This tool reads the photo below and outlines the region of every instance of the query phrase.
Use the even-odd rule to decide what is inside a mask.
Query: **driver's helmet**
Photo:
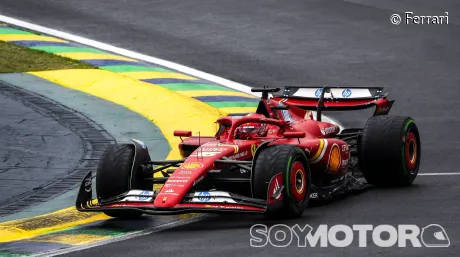
[[[235,137],[241,139],[247,139],[255,137],[263,137],[267,136],[268,128],[267,124],[266,123],[254,122],[249,122],[251,123],[246,123],[237,128],[235,133]],[[264,118],[265,116],[261,114],[253,113],[246,115],[246,117]]]

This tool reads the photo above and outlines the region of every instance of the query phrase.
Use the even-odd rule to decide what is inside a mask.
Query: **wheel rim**
[[[304,202],[307,191],[307,183],[306,179],[307,179],[304,165],[299,161],[295,161],[291,167],[290,173],[291,185],[291,193],[294,199],[299,203]]]
[[[410,173],[412,173],[416,171],[417,160],[418,156],[418,150],[417,139],[414,133],[410,131],[407,135],[405,143],[405,163],[407,168]]]

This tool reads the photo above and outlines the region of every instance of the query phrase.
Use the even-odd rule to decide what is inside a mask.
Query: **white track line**
[[[220,77],[179,64],[154,57],[135,52],[93,40],[68,33],[45,27],[24,21],[2,15],[0,15],[0,21],[31,30],[57,37],[107,51],[128,57],[159,65],[206,80],[249,94],[260,97],[262,93],[251,92],[251,87],[239,83]],[[341,130],[345,128],[336,121],[324,115],[323,116],[323,121],[337,124]]]
[[[456,175],[460,175],[460,172],[453,172],[451,173],[418,173],[419,176],[443,176]]]

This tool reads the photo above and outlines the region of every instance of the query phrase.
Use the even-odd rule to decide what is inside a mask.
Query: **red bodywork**
[[[243,204],[239,201],[234,201],[231,197],[218,203],[207,203],[203,201],[196,200],[196,195],[190,198],[192,200],[185,200],[186,196],[194,193],[196,185],[208,177],[210,171],[222,169],[226,165],[216,162],[224,157],[234,160],[241,160],[252,161],[260,144],[274,145],[279,144],[287,144],[299,146],[305,153],[309,161],[312,183],[321,186],[331,186],[344,178],[348,171],[350,155],[349,146],[346,142],[335,137],[341,132],[338,125],[314,120],[309,108],[318,105],[318,99],[273,97],[260,100],[257,113],[265,114],[265,118],[259,118],[235,116],[222,117],[216,121],[221,127],[215,136],[199,137],[190,137],[190,131],[176,131],[174,136],[187,137],[179,145],[180,151],[185,159],[164,183],[160,191],[152,197],[152,201],[118,201],[95,207],[78,208],[83,211],[117,208],[137,208],[142,207],[159,212],[179,210],[193,211],[210,209],[261,212],[265,211],[267,202],[263,205],[255,205]],[[343,101],[329,100],[324,101],[324,107],[365,108],[371,105],[377,106],[374,115],[387,114],[393,103],[384,97],[376,99],[348,99]],[[234,134],[237,127],[250,122],[258,122],[268,124],[269,129],[266,137],[243,140],[235,139]],[[274,188],[274,184],[270,182],[269,189]],[[270,196],[266,196],[270,203]],[[282,107],[288,105],[288,109]],[[252,197],[250,194],[244,197]]]

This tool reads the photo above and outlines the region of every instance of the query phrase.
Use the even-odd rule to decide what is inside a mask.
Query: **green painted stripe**
[[[34,49],[43,51],[51,53],[75,53],[79,52],[86,53],[100,53],[107,54],[106,52],[99,50],[91,48],[80,47],[64,46],[38,46],[34,47],[31,47],[31,49]]]
[[[107,66],[101,66],[98,68],[114,72],[172,72],[172,71],[162,68],[150,67],[146,66],[130,65],[111,65]]]
[[[173,83],[169,84],[157,84],[165,88],[175,91],[183,91],[204,90],[211,90],[230,91],[235,91],[235,90],[221,86],[217,85],[206,84],[186,83]]]
[[[9,251],[0,251],[0,257],[20,257],[33,255],[31,253],[29,254],[24,254],[16,253]]]
[[[58,234],[75,235],[85,234],[89,235],[108,236],[116,236],[121,235],[132,232],[139,231],[138,229],[122,228],[78,228],[80,229],[68,230],[60,232]]]
[[[208,104],[216,108],[237,107],[257,107],[259,103],[260,102],[253,102],[237,101],[233,101],[231,102],[205,102]]]
[[[36,35],[30,32],[19,30],[11,28],[0,28],[0,34],[21,34],[32,35]]]

